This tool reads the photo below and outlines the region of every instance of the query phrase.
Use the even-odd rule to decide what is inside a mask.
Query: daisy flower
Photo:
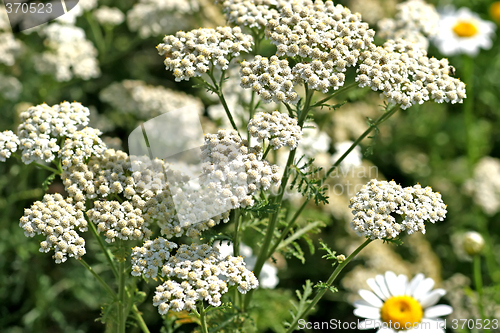
[[[477,55],[480,48],[485,49],[491,48],[492,44],[491,40],[494,35],[495,25],[491,22],[483,20],[475,13],[471,12],[468,8],[461,8],[457,10],[449,6],[444,9],[441,13],[441,17],[439,27],[439,32],[434,39],[434,42],[442,54],[450,56],[464,53],[473,56]]]
[[[446,294],[445,289],[438,289],[432,290],[435,282],[430,278],[424,278],[423,274],[416,275],[410,282],[406,275],[397,275],[389,270],[384,276],[378,275],[374,278],[368,279],[367,282],[373,291],[363,290],[358,291],[363,300],[354,302],[354,315],[367,319],[359,324],[359,329],[371,329],[378,328],[378,333],[414,332],[444,333],[444,321],[437,317],[449,315],[453,311],[452,307],[445,305],[435,305],[442,296]]]

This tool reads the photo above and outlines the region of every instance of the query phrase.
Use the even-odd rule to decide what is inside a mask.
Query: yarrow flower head
[[[232,58],[238,56],[242,51],[247,52],[251,51],[253,40],[252,36],[248,35],[242,33],[240,27],[217,27],[216,29],[206,28],[202,28],[188,32],[178,31],[175,36],[171,35],[165,37],[162,43],[157,46],[159,54],[166,57],[164,62],[166,69],[172,71],[176,81],[188,80],[193,77],[198,77],[209,71],[212,66],[224,70],[228,68],[229,63]]]
[[[332,1],[321,2],[317,1],[313,3],[308,1],[303,3],[299,2],[284,6],[280,11],[280,17],[270,20],[266,27],[266,37],[278,47],[277,56],[286,55],[292,57],[299,56],[303,58],[310,58],[325,61],[331,60],[341,73],[345,70],[347,66],[354,66],[362,49],[372,42],[375,32],[369,28],[368,24],[361,21],[361,14],[352,14],[348,8],[341,5],[334,5]]]
[[[20,144],[20,141],[17,135],[15,135],[12,131],[8,130],[7,130],[3,132],[0,132],[0,162],[5,162],[7,158],[8,158],[12,155],[11,154],[16,152]]]
[[[450,76],[450,66],[447,59],[428,58],[426,51],[421,49],[415,44],[401,39],[387,41],[383,47],[371,46],[369,50],[362,53],[360,57],[362,61],[357,71],[356,81],[360,87],[370,86],[374,91],[380,91],[391,103],[400,104],[402,109],[408,108],[414,104],[421,104],[428,100],[440,103],[446,102],[453,103],[461,103],[466,96],[465,84],[458,79]]]
[[[152,233],[147,227],[147,224],[142,216],[142,212],[140,208],[135,208],[130,202],[126,201],[122,203],[115,201],[94,201],[94,208],[87,212],[90,220],[97,225],[97,230],[105,236],[108,243],[114,242],[116,237],[123,240],[134,239],[140,239],[149,238]]]
[[[265,262],[258,277],[260,287],[274,289],[278,285],[279,281],[278,275],[278,270],[276,266],[269,263],[270,262]],[[245,262],[248,269],[253,269],[255,265],[258,257],[254,255],[252,248],[240,242],[239,249],[239,254],[243,257]],[[218,249],[222,257],[230,256],[234,256],[233,249],[233,245],[228,242],[225,245],[222,241],[217,241],[212,245]]]
[[[101,140],[100,135],[103,134],[99,130],[89,127],[87,127],[82,130],[74,133],[71,138],[67,138],[59,154],[61,158],[62,169],[66,169],[74,165],[84,163],[84,160],[89,158],[92,156],[101,156],[107,148],[103,141]]]
[[[125,80],[120,82],[115,82],[101,91],[100,96],[101,100],[110,104],[115,109],[123,113],[132,114],[141,119],[150,119],[164,113],[176,110],[186,106],[196,109],[199,115],[203,115],[204,110],[204,106],[200,99],[180,91],[168,89],[161,86],[157,86],[147,85],[145,82],[137,80]]]
[[[378,22],[378,36],[387,39],[396,39],[400,38],[417,43],[422,49],[428,49],[428,38],[432,37],[438,33],[440,16],[433,5],[427,3],[423,0],[409,0],[396,5],[397,12],[394,19],[384,19]]]
[[[20,40],[16,39],[11,27],[6,7],[1,6],[0,9],[0,64],[4,64],[7,66],[13,66],[15,62],[17,56],[21,54],[22,44]]]
[[[87,80],[101,76],[97,58],[98,52],[92,43],[86,39],[85,31],[78,27],[70,25],[64,25],[57,23],[52,23],[41,29],[39,33],[43,36],[46,36],[45,43],[48,48],[35,62],[35,68],[38,72],[48,74],[54,75],[57,81],[68,81],[74,77],[78,77]]]
[[[349,208],[353,209],[354,218],[351,223],[351,227],[358,235],[375,239],[390,239],[398,237],[399,233],[405,230],[409,234],[419,231],[425,234],[425,227],[424,222],[429,221],[433,223],[439,221],[443,221],[447,213],[446,206],[443,202],[439,193],[434,193],[430,187],[423,188],[419,185],[404,188],[394,182],[380,181],[373,179],[360,190],[355,196],[351,198]],[[392,214],[398,214],[401,218],[400,223]]]
[[[246,88],[250,88],[258,94],[264,103],[269,103],[273,101],[277,103],[283,102],[288,103],[295,104],[299,101],[299,96],[293,88],[297,81],[296,77],[294,76],[287,60],[280,60],[276,55],[268,58],[257,55],[251,62],[245,61],[241,62],[241,67],[240,71],[241,77],[241,87]]]
[[[453,308],[447,305],[436,305],[440,298],[446,294],[445,289],[433,289],[435,282],[430,278],[425,278],[423,274],[418,274],[409,282],[407,275],[397,275],[389,270],[383,275],[379,275],[366,281],[372,290],[360,290],[359,294],[363,299],[355,302],[354,315],[367,319],[359,324],[358,329],[380,329],[376,332],[385,333],[410,332],[428,332],[445,333],[444,322],[440,317],[449,315],[453,312]]]
[[[57,137],[66,137],[71,138],[79,130],[88,124],[90,111],[79,103],[71,103],[65,102],[51,107],[46,104],[30,107],[27,111],[20,113],[20,119],[21,123],[18,128],[18,134],[20,141],[20,149],[22,156],[22,161],[26,164],[36,161],[44,161],[49,162],[53,160],[60,148],[57,143]]]
[[[56,263],[61,263],[66,261],[68,256],[78,259],[82,257],[86,252],[85,247],[85,240],[77,233],[76,229],[82,232],[87,231],[88,224],[84,217],[83,211],[85,208],[84,204],[79,202],[74,204],[71,198],[64,199],[60,194],[46,194],[42,201],[38,201],[33,204],[30,209],[25,209],[24,215],[20,220],[20,225],[24,230],[26,237],[34,237],[37,233],[46,237],[46,239],[40,243],[40,252],[48,253],[51,249],[55,251],[53,257]]]
[[[86,163],[73,164],[63,171],[62,178],[66,190],[71,197],[78,201],[83,201],[87,198],[92,199],[99,197],[104,198],[114,194],[122,194],[126,199],[131,200],[135,206],[142,209],[146,201],[165,190],[167,186],[163,167],[165,166],[163,161],[158,159],[150,160],[147,156],[139,157],[135,157],[133,162],[129,155],[122,151],[116,151],[113,149],[105,149],[102,154],[91,156]]]
[[[248,148],[246,142],[240,138],[237,132],[233,130],[219,130],[217,134],[205,134],[205,143],[201,148],[201,175],[193,180],[191,176],[174,169],[167,169],[166,176],[169,186],[169,190],[155,196],[144,205],[144,217],[160,226],[162,234],[169,238],[187,235],[192,238],[200,237],[201,231],[209,229],[220,223],[229,221],[229,211],[236,208],[254,206],[253,195],[260,189],[268,189],[274,184],[279,184],[281,176],[279,167],[261,159],[260,147]]]
[[[107,6],[102,6],[93,12],[93,14],[98,22],[102,25],[111,26],[116,26],[121,24],[125,19],[125,15],[118,8],[114,7],[111,8]]]
[[[186,20],[186,17],[191,16],[199,9],[198,1],[192,0],[140,0],[134,4],[133,8],[127,12],[127,23],[130,30],[138,33],[141,38],[147,38],[153,36],[160,36],[167,32],[176,31],[180,29],[184,29],[189,26],[189,20]]]
[[[500,211],[500,160],[489,156],[485,156],[476,165],[473,172],[473,177],[465,182],[464,187],[466,193],[472,196],[473,200],[487,215],[492,216]]]
[[[246,269],[245,264],[242,257],[222,256],[217,248],[213,248],[206,244],[181,245],[174,256],[171,252],[177,245],[161,238],[151,241],[147,241],[143,247],[135,247],[132,251],[132,275],[139,276],[143,273],[145,277],[156,278],[159,272],[164,278],[171,278],[156,288],[156,292],[153,298],[153,305],[158,307],[159,314],[165,314],[170,310],[174,311],[191,310],[196,307],[196,302],[203,300],[216,307],[221,305],[221,297],[228,291],[228,287],[237,286],[238,291],[245,293],[252,289],[256,289],[259,283],[253,273]]]
[[[275,149],[278,149],[284,146],[288,146],[291,150],[296,149],[302,138],[302,129],[298,126],[296,118],[292,118],[286,114],[276,111],[272,113],[259,112],[255,114],[248,124],[248,130],[252,137],[256,137],[258,142],[261,142],[265,139],[269,140],[269,144]]]
[[[218,2],[222,3],[223,11],[225,13],[227,21],[235,24],[239,26],[246,26],[250,28],[255,28],[260,29],[266,26],[269,20],[278,18],[280,14],[278,10],[280,8],[289,1],[261,0],[216,0],[216,4]]]
[[[449,5],[443,9],[439,26],[439,32],[435,37],[434,42],[441,53],[448,56],[465,53],[471,56],[476,56],[480,49],[490,49],[492,45],[492,39],[494,35],[496,26],[491,22],[483,20],[475,13],[471,12],[468,8],[464,7],[457,10]]]

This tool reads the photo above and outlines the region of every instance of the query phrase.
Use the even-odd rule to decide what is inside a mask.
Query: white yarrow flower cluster
[[[260,288],[266,288],[273,289],[279,284],[279,279],[277,275],[278,271],[277,267],[273,265],[266,261],[263,266],[260,274],[258,278]],[[253,269],[257,261],[257,257],[253,253],[252,248],[240,242],[239,249],[239,254],[243,257],[245,262],[248,269]],[[217,241],[212,245],[218,249],[222,257],[230,256],[234,256],[233,249],[233,245],[228,242],[225,245],[222,241]]]
[[[279,184],[281,177],[278,166],[270,166],[267,161],[259,159],[260,151],[259,147],[253,148],[247,147],[236,131],[232,130],[219,130],[217,134],[205,134],[205,143],[201,148],[201,163],[202,171],[201,175],[196,181],[195,187],[186,175],[179,173],[173,173],[168,175],[173,200],[175,204],[177,216],[181,227],[185,230],[194,225],[196,230],[203,230],[216,224],[222,220],[227,223],[227,214],[232,209],[254,205],[253,194],[262,189],[267,190],[274,184]]]
[[[18,134],[20,141],[20,149],[22,156],[22,161],[26,164],[36,161],[42,161],[49,162],[53,160],[60,148],[57,143],[57,137],[67,137],[71,138],[76,132],[88,124],[90,111],[79,103],[71,103],[65,102],[60,104],[51,106],[44,104],[31,107],[26,111],[20,114],[20,119],[21,123],[18,128]]]
[[[85,80],[100,77],[100,71],[97,58],[97,51],[92,43],[86,39],[84,29],[70,25],[65,25],[54,23],[48,25],[39,31],[41,35],[46,37],[45,42],[48,48],[35,62],[35,69],[41,73],[54,75],[57,81],[69,81],[74,77],[78,77]]]
[[[24,230],[26,237],[33,237],[37,234],[45,235],[46,239],[40,243],[40,252],[48,253],[51,249],[55,251],[53,257],[56,263],[61,263],[66,261],[68,256],[79,259],[86,253],[85,246],[85,240],[74,230],[77,229],[82,232],[87,231],[87,221],[85,220],[83,211],[85,207],[83,203],[79,203],[73,204],[73,200],[70,198],[65,199],[59,194],[50,195],[46,194],[42,201],[38,201],[33,204],[30,209],[25,209],[24,215],[20,220],[20,225]]]
[[[107,148],[103,141],[100,139],[101,131],[90,127],[87,127],[82,130],[74,133],[71,138],[67,138],[59,154],[61,161],[62,168],[66,169],[74,165],[84,163],[84,161],[92,156],[101,156],[102,154]]]
[[[130,30],[139,33],[140,38],[147,38],[153,36],[163,35],[180,29],[184,29],[188,27],[186,17],[191,16],[200,9],[197,1],[191,0],[140,0],[138,3],[134,4],[133,8],[127,12],[127,23]]]
[[[194,244],[190,246],[181,245],[175,255],[169,254],[177,245],[160,238],[154,241],[147,241],[144,246],[134,248],[132,254],[132,274],[136,276],[143,274],[147,277],[155,278],[161,266],[161,275],[176,280],[168,280],[158,287],[153,298],[153,305],[158,307],[159,314],[165,314],[170,310],[174,311],[191,310],[196,307],[196,302],[203,300],[216,307],[221,305],[221,298],[228,290],[228,286],[237,286],[238,291],[245,293],[252,289],[256,289],[259,284],[257,278],[246,267],[242,257],[221,256],[218,250],[205,244],[200,245]]]
[[[217,1],[218,2],[222,3],[223,11],[225,13],[227,21],[235,24],[239,26],[246,26],[250,28],[255,28],[260,29],[266,26],[266,25],[270,19],[277,19],[280,14],[277,9],[284,5],[287,1],[261,0],[225,0],[221,1]]]
[[[130,202],[126,201],[121,203],[117,201],[94,201],[94,208],[87,212],[90,221],[96,224],[98,232],[104,234],[106,242],[110,243],[115,241],[116,238],[124,240],[149,238],[152,233],[147,227],[147,224],[142,216],[142,212],[140,208],[135,208]]]
[[[204,106],[200,99],[182,92],[168,89],[161,86],[157,86],[147,85],[145,82],[137,80],[125,80],[121,82],[115,82],[101,91],[100,96],[101,100],[110,104],[118,111],[125,113],[133,114],[143,119],[150,119],[167,112],[177,110],[183,107],[189,106],[195,109],[200,116],[204,113]]]
[[[169,183],[169,189],[147,201],[143,210],[143,215],[147,220],[160,226],[162,235],[168,238],[186,235],[192,238],[200,237],[201,232],[213,227],[221,222],[229,222],[229,210],[254,205],[253,195],[260,189],[268,189],[274,184],[278,184],[281,179],[280,168],[260,159],[260,147],[248,148],[235,130],[219,130],[217,134],[206,134],[205,143],[201,148],[201,176],[191,181],[190,176],[175,170],[170,169],[165,172]]]
[[[242,61],[240,70],[241,76],[241,87],[246,88],[250,88],[254,91],[259,94],[263,102],[268,103],[273,101],[277,103],[283,102],[287,103],[296,104],[299,99],[297,92],[293,89],[296,82],[296,77],[294,76],[287,60],[281,60],[276,56],[268,58],[258,55],[250,62],[246,61]]]
[[[466,181],[464,187],[467,193],[472,196],[474,201],[487,215],[492,216],[500,211],[500,160],[492,157],[486,156],[481,159],[474,168],[473,178]]]
[[[440,17],[434,6],[425,2],[424,0],[408,0],[398,4],[396,7],[397,12],[394,19],[383,19],[378,22],[378,28],[377,32],[379,36],[385,39],[396,39],[401,38],[409,41],[418,43],[421,48],[428,49],[428,39],[438,34]]]
[[[146,221],[150,224],[157,224],[160,228],[160,233],[169,239],[173,237],[180,237],[185,235],[191,238],[199,238],[201,234],[201,231],[206,230],[214,226],[221,221],[225,222],[229,222],[229,212],[225,212],[221,214],[212,217],[206,221],[197,223],[187,224],[188,223],[181,224],[179,220],[175,209],[176,207],[169,191],[164,191],[147,201],[143,209],[143,215]]]
[[[354,14],[347,8],[341,5],[336,5],[331,1],[322,2],[318,1],[313,3],[309,2],[303,3],[297,2],[283,7],[280,11],[280,17],[269,21],[266,28],[266,37],[278,47],[277,56],[286,55],[292,57],[299,56],[303,58],[310,58],[325,61],[331,60],[340,71],[345,71],[346,66],[354,66],[361,51],[368,45],[372,43],[375,32],[369,28],[368,24],[362,21],[359,13]]]
[[[21,53],[22,43],[18,40],[17,40],[12,32],[8,15],[5,7],[3,5],[0,9],[0,64],[4,64],[8,66],[14,65],[16,57]]]
[[[14,76],[0,74],[0,94],[7,100],[14,101],[18,98],[22,91],[23,87],[22,83]]]
[[[163,161],[157,159],[151,160],[146,157],[134,157],[133,162],[126,152],[107,149],[100,156],[92,155],[86,163],[80,163],[72,165],[63,172],[62,177],[65,188],[69,195],[78,201],[82,201],[86,199],[103,198],[116,194],[121,194],[127,199],[132,201],[135,207],[143,208],[146,201],[165,190],[167,186],[163,169],[164,165]]]
[[[248,124],[248,131],[252,137],[256,137],[258,142],[262,142],[266,139],[269,140],[269,144],[275,149],[278,149],[284,146],[288,146],[291,150],[297,148],[302,138],[302,129],[298,126],[296,118],[292,118],[286,114],[276,111],[272,113],[259,112],[255,114]]]
[[[232,192],[229,198],[232,208],[252,206],[254,202],[251,196],[260,189],[267,190],[274,184],[279,184],[281,179],[280,168],[276,165],[270,165],[267,161],[259,159],[260,153],[260,147],[247,148],[246,141],[242,140],[234,130],[219,130],[217,134],[208,134],[204,137],[206,143],[202,149],[202,155],[204,174],[209,179],[213,176],[221,182],[221,185]]]
[[[107,6],[102,6],[93,12],[93,14],[96,19],[101,25],[114,26],[120,25],[125,19],[125,15],[118,8],[114,7],[111,8]]]
[[[373,179],[360,190],[355,196],[351,198],[349,208],[353,209],[354,218],[351,223],[351,227],[358,235],[375,239],[395,238],[403,231],[407,231],[408,235],[418,231],[425,233],[425,227],[424,222],[429,221],[433,223],[444,220],[447,213],[446,206],[443,202],[439,193],[433,192],[431,187],[423,188],[419,185],[404,188],[394,182],[380,181]],[[401,215],[402,221],[398,222],[392,214]]]
[[[362,62],[357,71],[356,81],[360,87],[370,86],[374,91],[380,91],[391,103],[400,104],[402,109],[406,109],[415,104],[421,104],[428,100],[440,103],[446,102],[451,103],[461,103],[466,96],[465,84],[458,79],[450,76],[450,66],[447,59],[428,58],[426,51],[419,48],[413,43],[400,39],[387,41],[383,47],[371,46],[369,50],[362,52],[361,57]]]
[[[174,35],[165,36],[162,43],[157,46],[159,54],[166,57],[164,62],[166,69],[172,71],[176,81],[188,80],[193,77],[198,77],[208,72],[212,66],[224,70],[228,68],[229,63],[232,58],[238,56],[242,51],[247,52],[251,51],[253,40],[252,36],[248,35],[242,33],[240,27],[217,27],[216,29],[202,28],[186,32],[179,31]]]
[[[20,140],[19,140],[18,136],[11,131],[7,130],[3,132],[0,132],[0,162],[5,162],[11,155],[11,154],[16,152],[20,144]]]

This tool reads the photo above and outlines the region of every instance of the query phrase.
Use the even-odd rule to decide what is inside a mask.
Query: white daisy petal
[[[362,306],[358,307],[354,310],[354,315],[355,315],[362,318],[373,319],[380,319],[380,309],[372,307]]]
[[[407,288],[407,290],[406,294],[413,296],[414,294],[414,292],[422,280],[424,280],[424,275],[422,274],[417,274],[411,281]]]
[[[387,298],[391,297],[391,295],[387,287],[384,277],[381,275],[377,275],[375,279],[380,288],[381,291],[386,297]]]
[[[383,300],[386,300],[387,298],[383,292],[381,290],[375,279],[371,278],[367,280],[367,283],[376,295]]]
[[[353,302],[353,305],[356,307],[364,306],[368,306],[371,307],[372,305],[364,300],[362,298],[361,300],[357,300]]]
[[[379,298],[373,293],[367,290],[360,290],[359,293],[360,296],[371,305],[378,308],[382,307],[383,303],[381,299]]]
[[[398,277],[398,284],[399,284],[401,289],[400,291],[400,295],[405,295],[406,293],[407,288],[408,284],[408,278],[406,275],[402,274],[401,273]]]
[[[417,287],[414,292],[413,296],[416,300],[420,300],[428,294],[432,289],[435,283],[433,279],[429,278],[427,278],[421,282]]]
[[[395,273],[391,271],[387,271],[385,274],[385,280],[387,284],[389,290],[392,296],[396,296],[401,295],[405,292],[400,293],[401,289],[398,282],[398,278],[396,274]]]
[[[430,292],[420,299],[420,303],[422,307],[422,308],[426,308],[436,304],[440,298],[446,294],[446,291],[443,289],[437,289]]]
[[[435,305],[437,306],[430,307],[425,310],[424,315],[425,318],[434,318],[442,316],[446,316],[452,313],[454,309],[450,306],[446,305]]]

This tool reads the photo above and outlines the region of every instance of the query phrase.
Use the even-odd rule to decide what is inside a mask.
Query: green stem
[[[474,125],[475,121],[474,118],[473,105],[474,101],[473,78],[474,63],[473,58],[467,55],[463,55],[464,65],[464,80],[467,84],[467,97],[464,101],[463,108],[464,106],[464,117],[465,129],[466,143],[467,159],[470,172],[475,161],[475,150],[474,143],[472,138]]]
[[[254,112],[255,92],[256,91],[252,90],[250,103],[249,110],[249,118],[248,122],[253,118]],[[251,136],[249,131],[247,131],[247,138],[248,144],[250,147],[251,140]]]
[[[288,224],[282,232],[279,239],[274,243],[270,250],[268,254],[268,257],[272,256],[272,255],[276,250],[281,242],[283,241],[290,230],[293,226],[303,210],[306,206],[308,204],[309,200],[305,200],[303,204],[301,206],[295,213],[291,220],[290,220]]]
[[[264,153],[261,159],[264,160],[268,154],[271,149],[271,145],[270,142]]]
[[[269,249],[273,238],[284,194],[290,173],[290,167],[295,159],[296,149],[295,150],[290,151],[277,196],[274,197],[273,203],[276,203],[278,206],[277,210],[270,217],[264,240],[258,255],[256,263],[254,267],[254,273],[256,277],[259,277],[260,273],[265,262],[268,258]],[[311,108],[311,101],[314,91],[308,89],[307,85],[305,85],[306,99],[303,108],[300,113],[298,121],[298,125],[302,128],[308,113]],[[245,295],[244,310],[247,309],[253,296],[254,290],[251,290]]]
[[[100,27],[94,19],[91,12],[85,12],[85,17],[90,26],[93,35],[100,55],[101,60],[103,60],[105,56],[106,52],[106,44]]]
[[[212,72],[213,68],[208,72],[207,73],[210,78],[221,103],[231,124],[233,128],[233,129],[237,131],[239,136],[239,134],[238,129],[235,123],[224,96],[222,90],[222,85],[224,73],[222,71],[220,83],[218,84]]]
[[[94,276],[98,281],[115,300],[117,296],[115,293],[103,279],[94,271],[92,267],[85,262],[85,260],[81,259],[77,260],[91,273],[94,275]]]
[[[125,333],[126,323],[127,316],[125,314],[125,310],[126,306],[125,301],[125,282],[126,278],[125,273],[126,275],[125,268],[125,261],[121,260],[119,262],[119,284],[118,303],[117,301],[118,309],[118,333]],[[122,247],[121,240],[119,246],[121,250]]]
[[[331,286],[340,273],[347,264],[355,257],[356,257],[359,252],[372,242],[372,239],[367,239],[364,243],[359,246],[346,260],[339,264],[329,278],[326,283],[327,286]],[[301,318],[305,318],[308,314],[314,307],[324,295],[329,288],[322,288],[316,295],[312,301],[308,306],[302,313],[298,313],[295,320],[290,326],[286,332],[290,333],[294,331],[298,323]]]
[[[132,312],[133,312],[137,322],[143,333],[150,333],[150,332],[140,312],[135,304],[133,304],[132,307]]]
[[[346,91],[352,88],[353,87],[357,86],[358,83],[357,82],[353,82],[353,83],[347,85],[334,92],[328,96],[324,98],[319,101],[315,102],[311,107],[316,107],[320,106],[325,102]]]
[[[370,126],[350,147],[332,166],[327,172],[323,178],[323,183],[328,177],[340,164],[358,144],[376,128],[381,124],[392,116],[398,109],[397,105],[393,105],[386,110],[383,115],[382,115],[374,122]]]
[[[222,92],[221,90],[218,95],[221,102],[228,118],[229,119],[232,126],[235,131],[238,132],[238,136],[239,134],[239,132],[232,115],[230,111],[226,101]]]
[[[475,283],[476,290],[478,294],[478,305],[481,318],[483,322],[486,318],[484,313],[483,300],[483,285],[481,267],[481,259],[480,255],[475,255],[473,259],[474,285]]]
[[[240,209],[236,209],[234,212],[235,230],[235,232],[233,242],[233,255],[236,257],[240,256],[239,255],[239,240],[240,220]]]
[[[112,270],[116,280],[119,276],[118,271],[111,256],[111,254],[105,244],[101,237],[99,235],[94,224],[89,219],[87,215],[88,214],[84,214],[86,220],[94,236],[97,240]]]
[[[61,175],[61,172],[58,170],[48,166],[34,162],[32,162],[33,164],[34,165],[47,170],[58,175]]]
[[[199,312],[200,325],[202,330],[202,333],[208,333],[208,331],[206,319],[206,313],[203,304],[201,304]]]

